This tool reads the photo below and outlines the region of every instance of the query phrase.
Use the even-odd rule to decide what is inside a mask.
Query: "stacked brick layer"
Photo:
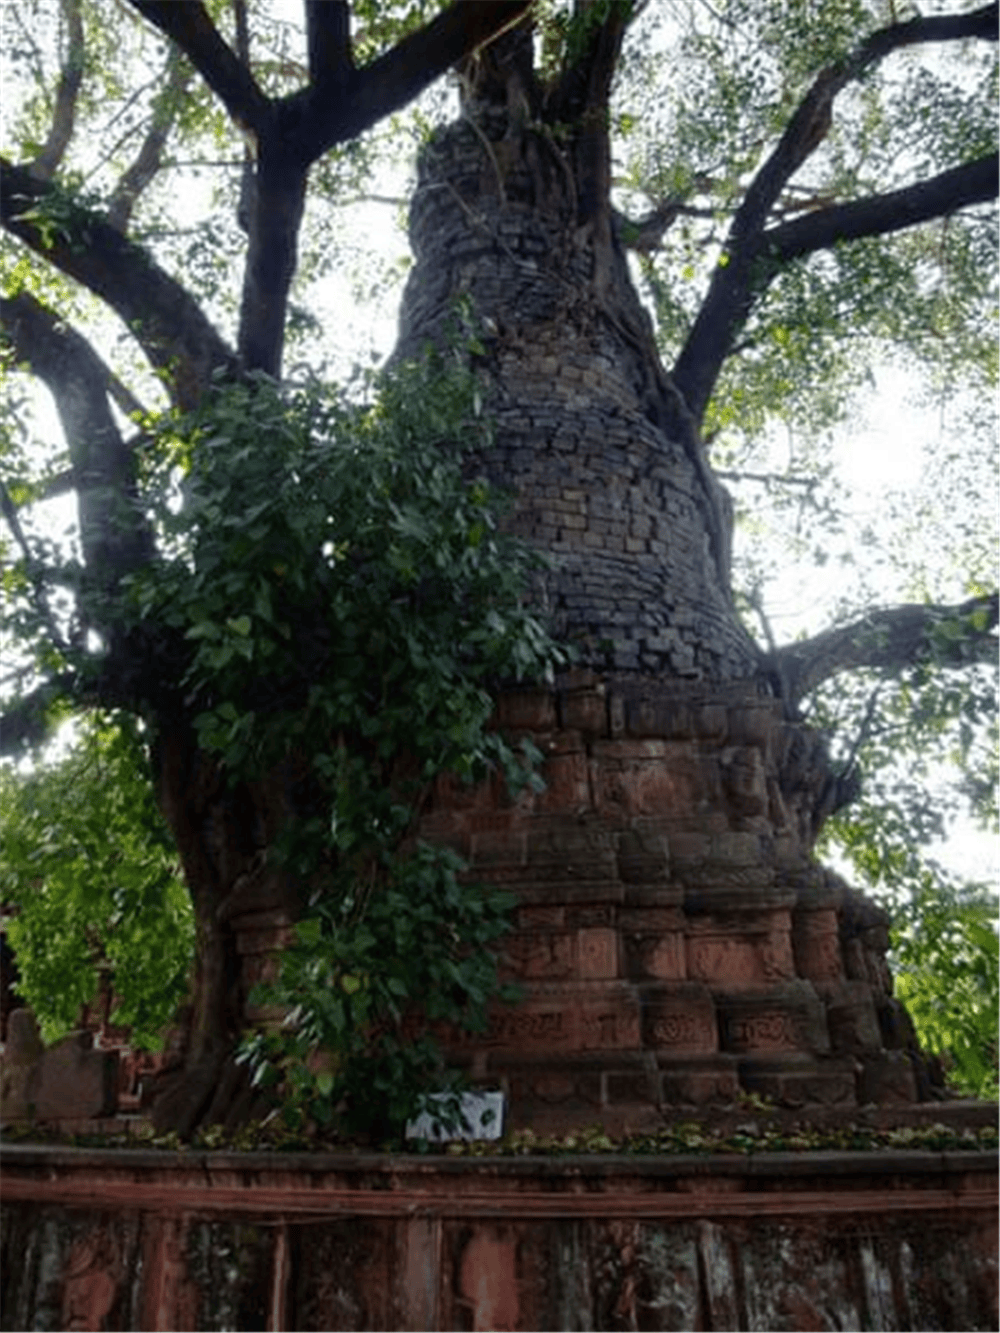
[[[529,141],[516,151],[505,137],[506,119],[487,114],[475,129],[467,119],[439,134],[423,154],[410,217],[410,236],[416,260],[403,301],[397,358],[416,357],[429,345],[454,341],[458,309],[476,334],[489,412],[496,426],[496,446],[469,465],[514,494],[512,528],[553,558],[538,593],[559,632],[575,641],[588,665],[706,679],[746,678],[756,667],[756,654],[729,603],[727,560],[714,527],[728,528],[728,499],[684,443],[662,425],[663,393],[648,317],[639,303],[620,252],[605,253],[591,235],[575,225],[572,199],[551,173],[535,171]]]
[[[503,944],[504,973],[523,988],[519,1005],[497,1008],[488,1034],[451,1040],[452,1051],[482,1083],[500,1083],[508,1093],[514,1123],[546,1130],[600,1122],[612,1129],[638,1129],[657,1121],[664,1110],[730,1102],[743,1091],[766,1094],[786,1106],[840,1107],[917,1099],[922,1071],[906,1015],[891,994],[885,917],[810,858],[814,813],[828,775],[822,744],[805,727],[785,722],[776,703],[747,685],[719,691],[579,673],[559,690],[507,693],[500,702],[499,722],[527,736],[545,753],[546,791],[511,798],[498,782],[473,789],[443,783],[420,829],[423,837],[452,845],[469,859],[473,878],[510,889],[517,895],[516,928]]]

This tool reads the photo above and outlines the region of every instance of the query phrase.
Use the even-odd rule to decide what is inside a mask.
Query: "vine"
[[[521,593],[540,557],[501,529],[502,499],[476,472],[471,460],[491,445],[473,374],[438,357],[382,378],[374,405],[356,406],[342,393],[315,386],[283,392],[266,377],[220,386],[200,412],[163,432],[147,488],[168,560],[132,580],[127,593],[133,616],[145,624],[169,627],[184,653],[177,674],[203,750],[213,754],[233,783],[285,772],[293,811],[268,854],[301,889],[303,914],[276,978],[250,998],[284,1017],[247,1036],[241,1054],[259,1085],[278,1089],[286,1122],[386,1137],[427,1104],[427,1094],[453,1086],[428,1023],[481,1029],[489,1000],[501,991],[492,946],[505,930],[511,899],[468,882],[462,859],[448,847],[431,847],[415,838],[416,819],[436,779],[445,772],[471,782],[498,771],[511,788],[533,781],[536,753],[517,750],[490,726],[494,689],[505,680],[543,677],[567,660]]]

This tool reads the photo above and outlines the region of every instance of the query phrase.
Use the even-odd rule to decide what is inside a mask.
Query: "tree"
[[[131,1039],[138,1047],[157,1049],[186,987],[194,949],[194,927],[190,900],[182,883],[170,834],[155,805],[140,742],[125,718],[121,727],[112,719],[93,720],[68,755],[29,774],[0,773],[0,807],[3,811],[4,849],[0,880],[5,907],[15,912],[7,927],[23,976],[19,994],[35,1010],[45,1040],[57,1040],[77,1025],[81,1005],[96,1009],[102,987],[108,999],[116,998],[115,1022],[132,1028]]]
[[[416,264],[405,295],[397,361],[454,344],[456,311],[478,380],[464,411],[483,398],[496,441],[472,440],[474,467],[517,492],[509,529],[556,558],[535,583],[561,635],[592,668],[719,681],[766,678],[793,719],[822,684],[845,672],[967,668],[995,657],[996,593],[970,586],[963,602],[878,608],[809,640],[761,651],[736,614],[732,582],[731,503],[708,463],[707,436],[738,453],[741,421],[762,425],[770,408],[799,421],[815,367],[825,412],[856,364],[845,343],[893,344],[974,388],[989,377],[989,206],[997,196],[997,160],[979,53],[997,42],[996,4],[924,17],[854,0],[830,0],[819,18],[799,3],[692,5],[668,33],[651,7],[617,0],[588,5],[452,4],[421,25],[422,7],[307,2],[303,59],[280,47],[286,31],[246,7],[135,0],[114,37],[122,45],[160,38],[161,74],[121,108],[141,146],[130,162],[110,140],[104,156],[122,168],[94,197],[69,172],[75,117],[90,112],[110,34],[82,0],[63,0],[61,70],[55,89],[44,79],[46,53],[21,22],[15,47],[38,84],[0,178],[0,220],[17,264],[0,311],[12,358],[51,390],[66,438],[68,464],[37,474],[12,436],[3,508],[17,556],[10,579],[25,656],[20,697],[6,709],[4,746],[37,740],[55,700],[129,710],[147,719],[161,807],[175,835],[200,928],[196,1018],[186,1074],[159,1114],[184,1128],[221,1110],[212,1094],[243,1018],[231,986],[235,941],[220,905],[252,888],[268,906],[289,901],[288,881],[259,867],[285,816],[331,795],[289,783],[289,752],[252,780],[224,747],[248,740],[246,717],[277,714],[302,738],[310,693],[300,674],[263,673],[270,695],[226,714],[207,677],[250,658],[244,606],[183,576],[226,508],[244,525],[258,518],[239,491],[242,431],[263,451],[257,409],[283,435],[268,384],[281,378],[286,340],[303,324],[291,293],[298,260],[312,267],[305,206],[334,183],[358,136],[457,62],[463,98],[460,120],[431,134],[422,153],[410,221]],[[207,128],[227,143],[237,127],[251,142],[241,169],[229,171],[228,213],[190,242],[185,269],[150,200],[172,143],[196,143]],[[149,385],[120,356],[114,370],[75,326],[84,291],[116,315],[185,425],[140,409]],[[27,507],[68,487],[79,497],[79,559],[61,565],[25,527]],[[615,135],[652,116],[648,79],[667,75],[678,93],[654,135],[631,139],[646,161],[619,169]],[[981,84],[966,88],[930,67],[893,79],[893,63],[906,51],[956,56]],[[831,776],[816,827],[852,793],[852,766]],[[232,247],[244,265],[238,301],[212,271]],[[627,252],[635,253],[660,326],[655,330],[630,274]],[[315,417],[316,401],[291,398],[288,422]],[[552,655],[538,638],[521,663],[540,670]],[[170,532],[176,508],[203,526]],[[141,422],[128,436],[112,403]],[[169,490],[186,473],[188,500]],[[616,78],[628,109],[611,103]],[[642,193],[652,207],[627,213]]]

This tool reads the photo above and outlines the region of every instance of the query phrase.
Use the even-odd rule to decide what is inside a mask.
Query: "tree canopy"
[[[284,717],[287,744],[309,732],[308,684],[300,671],[269,672],[265,657],[288,664],[274,609],[283,558],[267,518],[264,438],[245,424],[274,409],[270,386],[283,383],[289,422],[308,410],[293,395],[323,375],[338,314],[326,291],[345,276],[384,304],[393,290],[392,257],[360,255],[343,221],[359,196],[407,197],[398,163],[449,114],[437,79],[456,66],[460,91],[489,92],[491,51],[527,20],[533,34],[501,81],[510,113],[534,134],[540,171],[570,171],[578,224],[628,261],[652,318],[636,335],[676,406],[672,422],[706,484],[716,562],[726,574],[727,514],[709,467],[731,482],[749,541],[736,549],[734,596],[763,637],[758,664],[789,710],[840,732],[828,814],[856,795],[860,767],[893,775],[887,791],[844,836],[859,868],[898,888],[910,873],[905,856],[872,861],[858,827],[882,830],[901,779],[892,764],[936,736],[982,813],[995,792],[986,744],[997,611],[989,474],[994,465],[997,4],[913,6],[894,0],[731,0],[660,6],[639,1],[475,0],[446,4],[305,0],[301,8],[234,0],[132,0],[112,12],[91,0],[40,0],[3,9],[9,110],[0,184],[4,292],[0,306],[11,408],[2,425],[5,611],[11,643],[0,744],[8,754],[41,742],[61,709],[117,708],[145,720],[151,737],[185,729],[208,752],[276,753],[247,718]],[[948,456],[933,459],[935,491],[909,525],[911,542],[941,528],[930,552],[886,550],[875,521],[846,552],[832,457],[876,366],[906,366],[947,422]],[[831,560],[864,572],[864,554],[894,570],[892,606],[865,574],[847,586],[834,623],[781,643],[770,629],[766,564]],[[503,644],[505,669],[552,663],[554,651],[533,624],[519,622]],[[326,588],[303,579],[296,623],[323,623]],[[912,800],[891,840],[894,849],[932,837]],[[251,546],[213,567],[212,541],[223,529]],[[287,484],[302,485],[302,532],[313,514],[305,463],[288,465]],[[255,576],[253,593],[223,591],[207,569]],[[233,670],[253,664],[258,697],[233,696]],[[38,414],[32,379],[51,394],[60,429]],[[76,502],[68,532],[56,535],[51,517],[66,495]],[[306,675],[328,660],[328,648],[311,641],[300,659]],[[478,551],[480,515],[469,517],[458,545]],[[329,540],[321,521],[307,533],[313,560]],[[388,483],[382,494],[399,524],[404,500]],[[766,533],[781,555],[759,556]],[[250,560],[255,522],[265,545]],[[244,427],[226,428],[237,400]],[[484,330],[458,320],[472,344]],[[177,512],[201,528],[176,531]]]

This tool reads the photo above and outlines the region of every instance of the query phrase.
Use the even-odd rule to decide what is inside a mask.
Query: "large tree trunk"
[[[154,756],[161,808],[176,838],[197,922],[196,963],[177,1065],[162,1076],[151,1113],[155,1127],[187,1137],[198,1125],[217,1123],[231,1125],[256,1115],[266,1099],[254,1096],[244,1068],[235,1062],[237,1042],[255,1014],[248,1001],[253,982],[260,980],[301,909],[298,893],[283,873],[268,862],[267,850],[293,809],[294,793],[289,771],[280,767],[258,784],[229,783],[217,762],[200,750],[183,720],[162,721]]]

